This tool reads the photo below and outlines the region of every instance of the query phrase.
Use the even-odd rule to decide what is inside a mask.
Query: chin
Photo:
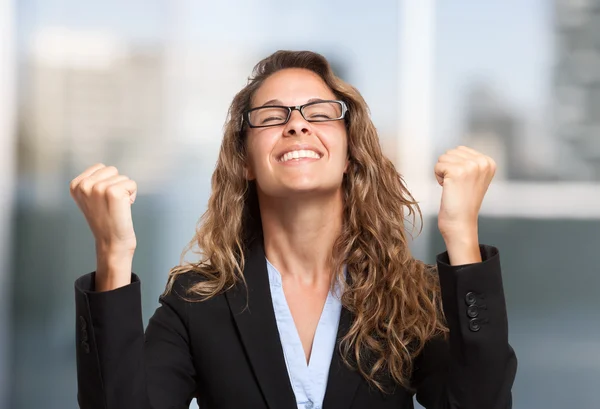
[[[322,195],[334,195],[340,191],[342,184],[342,178],[339,180],[324,180],[323,177],[305,177],[301,178],[287,178],[278,180],[274,180],[267,184],[263,184],[260,189],[267,196],[275,198],[283,198]]]
[[[325,186],[321,184],[310,184],[297,184],[285,186],[282,190],[282,196],[287,197],[291,197],[295,196],[297,197],[308,196],[321,196],[334,195],[340,190],[341,186]]]

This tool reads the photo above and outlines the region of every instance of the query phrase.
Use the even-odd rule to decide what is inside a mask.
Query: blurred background
[[[229,102],[244,85],[255,63],[277,49],[311,49],[327,56],[339,76],[356,86],[368,101],[386,153],[396,163],[425,213],[423,232],[413,242],[415,255],[431,263],[444,248],[435,223],[440,190],[433,177],[433,165],[441,152],[463,143],[496,158],[499,170],[481,211],[480,241],[500,247],[510,326],[510,340],[520,360],[514,389],[514,409],[597,409],[600,375],[600,267],[595,257],[600,249],[600,0],[514,0],[494,1],[376,0],[281,1],[105,0],[0,0],[0,397],[1,409],[76,409],[74,279],[95,269],[93,237],[69,194],[68,181],[96,161],[111,164],[138,182],[139,195],[133,210],[138,242],[134,270],[142,276],[144,320],[154,312],[170,267],[176,265],[206,204]]]

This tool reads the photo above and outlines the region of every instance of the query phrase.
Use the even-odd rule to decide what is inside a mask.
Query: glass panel
[[[530,1],[475,2],[460,0],[451,2],[437,1],[436,44],[436,140],[438,147],[433,154],[438,155],[456,144],[464,144],[493,154],[499,165],[497,179],[537,181],[600,181],[600,119],[597,94],[600,87],[600,9],[597,1],[562,1],[558,0]]]

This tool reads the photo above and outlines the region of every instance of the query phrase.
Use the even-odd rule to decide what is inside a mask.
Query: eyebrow
[[[284,106],[284,105],[280,100],[276,99],[273,99],[266,102],[262,105],[260,106],[264,106],[277,105]],[[310,98],[306,103],[318,102],[319,101],[323,101],[326,99],[320,98]]]

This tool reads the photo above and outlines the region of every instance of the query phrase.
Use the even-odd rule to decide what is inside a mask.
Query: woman
[[[497,249],[477,243],[477,214],[496,167],[492,159],[463,146],[441,155],[434,172],[443,190],[438,225],[448,250],[437,257],[437,268],[426,265],[410,256],[404,226],[405,218],[420,211],[390,161],[384,157],[365,102],[358,91],[335,76],[323,56],[310,52],[279,51],[259,63],[246,87],[234,96],[217,165],[212,180],[212,196],[192,243],[201,249],[201,261],[172,269],[166,289],[144,335],[140,303],[140,280],[131,270],[136,241],[130,212],[137,190],[135,182],[102,164],[93,166],[71,181],[71,194],[83,212],[96,239],[97,271],[76,280],[78,398],[81,408],[173,409],[187,407],[195,396],[201,409],[236,408],[413,408],[413,394],[425,408],[487,409],[511,407],[511,388],[516,370],[516,357],[508,343],[507,318]]]

